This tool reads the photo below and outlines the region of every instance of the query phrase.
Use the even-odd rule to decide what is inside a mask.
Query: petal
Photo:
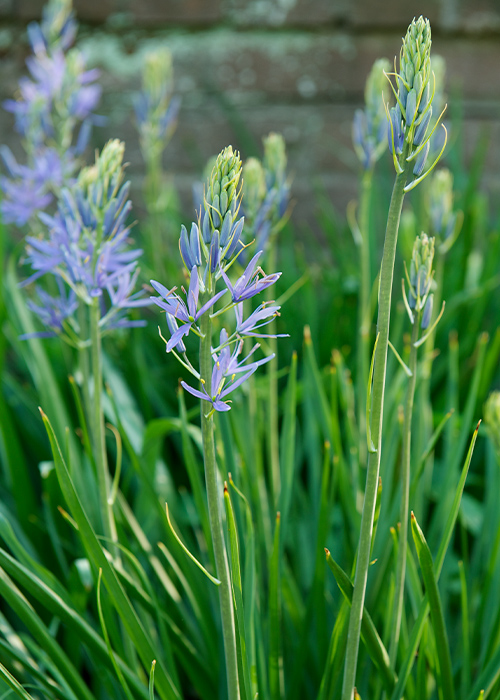
[[[185,382],[181,380],[181,385],[184,389],[197,398],[210,401],[210,398],[206,392],[202,392],[195,389],[190,386]]]
[[[189,312],[190,316],[196,317],[196,310],[198,301],[199,293],[199,283],[198,272],[196,266],[193,266],[191,271],[190,282],[187,299]]]
[[[227,290],[225,289],[218,293],[204,305],[201,308],[194,317],[196,321],[210,308],[225,294]]]
[[[170,339],[167,343],[167,352],[169,352],[179,344],[184,336],[189,334],[191,327],[191,323],[184,324],[173,333]]]

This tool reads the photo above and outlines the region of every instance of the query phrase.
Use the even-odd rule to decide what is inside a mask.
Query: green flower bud
[[[436,238],[437,244],[440,248],[441,252],[445,252],[450,248],[459,232],[463,216],[461,211],[455,212],[453,206],[453,177],[451,173],[448,169],[444,168],[435,172],[432,177],[432,182],[428,192],[428,209],[430,217],[430,226],[432,233]]]
[[[251,226],[260,207],[266,195],[266,185],[264,169],[260,161],[256,158],[249,158],[245,163],[243,167],[244,197],[245,217],[250,226]]]
[[[147,54],[145,60],[142,78],[143,91],[150,96],[153,103],[158,104],[165,100],[165,103],[159,108],[164,110],[167,106],[168,99],[173,90],[173,69],[171,52],[167,48],[163,47]]]
[[[438,55],[433,55],[431,61],[431,71],[434,75],[435,83],[433,103],[436,114],[440,114],[445,105],[445,93],[446,63],[442,56]]]
[[[239,153],[233,151],[232,147],[228,146],[218,156],[209,178],[205,191],[204,202],[205,211],[209,216],[214,230],[219,227],[220,223],[228,209],[237,214],[239,205],[233,207],[233,203],[237,204],[240,193],[239,185],[241,174],[242,165]]]
[[[409,284],[409,305],[410,309],[414,309],[418,312],[422,310],[425,306],[430,289],[432,280],[432,266],[434,254],[434,238],[429,238],[424,232],[421,235],[416,237],[413,248],[412,257],[410,265]]]
[[[73,13],[72,0],[49,0],[43,12],[43,16],[42,27],[49,44],[53,49],[64,37],[64,33],[70,31],[71,18]]]
[[[115,195],[117,190],[123,179],[123,161],[125,144],[117,139],[114,139],[107,142],[100,153],[96,158],[95,165],[84,168],[80,172],[77,183],[89,193],[101,193],[99,199],[103,196],[102,204],[104,204]]]
[[[384,103],[389,100],[389,86],[386,76],[391,70],[391,64],[387,59],[383,58],[375,61],[368,76],[365,86],[365,103],[367,113],[374,122],[374,132],[378,132],[379,123],[383,121],[385,125],[386,117]]]
[[[399,60],[399,72],[396,76],[396,87],[391,85],[396,98],[397,104],[390,112],[389,146],[392,152],[396,172],[401,175],[408,163],[412,163],[413,180],[405,186],[404,191],[408,192],[426,177],[436,165],[444,150],[446,143],[446,136],[441,150],[430,167],[426,168],[426,163],[430,147],[430,139],[441,118],[441,113],[436,121],[429,128],[433,111],[432,100],[435,85],[430,82],[432,75],[430,54],[431,46],[431,31],[429,21],[422,17],[412,21],[404,38]]]
[[[287,162],[285,143],[282,134],[271,133],[263,139],[264,151],[263,165],[269,180],[268,185],[270,189],[276,184],[280,184],[284,181]]]

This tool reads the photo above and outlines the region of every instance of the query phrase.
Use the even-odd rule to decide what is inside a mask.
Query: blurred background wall
[[[486,185],[495,194],[500,192],[500,2],[496,0],[302,0],[74,0],[80,26],[79,41],[91,65],[101,67],[104,91],[101,112],[109,117],[107,126],[94,131],[94,146],[100,146],[113,135],[126,141],[130,177],[140,186],[142,165],[132,113],[132,93],[139,89],[141,60],[148,49],[165,44],[173,52],[176,92],[183,97],[178,128],[166,152],[165,165],[187,205],[193,180],[198,178],[208,158],[230,142],[244,157],[261,154],[261,139],[271,131],[282,132],[286,140],[296,205],[294,219],[298,224],[313,225],[317,192],[326,194],[341,215],[356,190],[357,162],[351,147],[351,124],[355,108],[363,102],[364,82],[374,60],[379,57],[394,58],[410,20],[421,13],[430,19],[433,32],[433,51],[442,55],[447,63],[448,118],[465,131],[457,156],[466,167],[482,143],[486,159]],[[29,50],[25,30],[27,22],[40,17],[43,0],[0,0],[0,100],[13,96]],[[11,115],[0,111],[0,142],[15,146]]]

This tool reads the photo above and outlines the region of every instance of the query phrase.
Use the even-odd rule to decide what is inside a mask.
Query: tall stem
[[[268,405],[269,415],[269,428],[267,432],[268,438],[269,460],[271,472],[271,479],[274,509],[275,511],[278,507],[278,502],[281,489],[280,459],[279,450],[279,427],[278,404],[278,381],[277,377],[278,365],[277,352],[278,354],[278,344],[276,338],[270,337],[268,340],[271,354],[274,354],[274,358],[268,363],[267,372],[269,383]],[[268,254],[268,262],[269,270],[274,271],[276,267],[276,252],[275,237],[273,236],[270,242]],[[268,333],[272,336],[276,333],[276,321],[274,318],[269,325]],[[272,291],[269,287],[266,291],[266,300],[269,302],[272,298]]]
[[[357,389],[358,411],[358,422],[360,438],[360,445],[359,462],[363,463],[366,459],[366,441],[364,437],[366,430],[366,390],[369,374],[370,352],[369,348],[371,315],[370,310],[371,282],[369,221],[369,212],[373,178],[373,169],[363,172],[359,212],[359,229],[361,234],[360,255],[360,279],[358,313],[358,321],[359,333],[357,347]],[[355,482],[357,487],[357,478]]]
[[[219,596],[224,646],[229,700],[239,700],[239,690],[234,612],[232,599],[230,575],[228,560],[222,527],[222,517],[221,513],[222,493],[218,486],[214,436],[214,422],[211,414],[212,406],[208,401],[201,400],[201,420],[206,486],[210,526],[216,566],[217,577],[221,582],[219,588]],[[212,323],[208,312],[201,317],[200,328],[202,336],[200,343],[200,374],[205,383],[205,390],[211,395],[211,378],[212,368],[211,345],[211,329]]]
[[[389,651],[391,668],[395,668],[400,631],[404,597],[404,590],[406,567],[409,503],[411,447],[411,435],[412,419],[417,367],[417,349],[415,345],[418,339],[420,320],[420,312],[415,315],[411,338],[411,345],[409,365],[412,375],[409,379],[407,387],[405,405],[403,433],[401,480],[401,497],[399,543],[396,572],[396,578],[391,637]]]
[[[354,690],[360,635],[361,621],[366,589],[380,464],[383,411],[392,290],[394,266],[399,224],[404,195],[404,189],[413,164],[405,162],[409,150],[405,147],[401,161],[405,163],[404,171],[396,177],[389,210],[379,282],[379,302],[377,328],[378,340],[375,358],[373,378],[371,415],[371,437],[376,450],[369,453],[367,473],[357,560],[348,634],[342,696],[342,700],[352,700]]]
[[[92,418],[93,414],[92,405],[90,394],[90,378],[91,376],[89,350],[88,346],[85,345],[80,347],[78,351],[79,365],[82,375],[82,389],[86,420],[88,425],[92,427]],[[80,328],[80,338],[84,339],[88,338],[88,307],[83,304],[79,304],[78,311],[78,320]]]
[[[108,501],[110,493],[110,479],[108,469],[105,441],[104,422],[101,399],[102,393],[102,371],[101,338],[99,326],[100,314],[99,301],[96,297],[91,304],[90,312],[91,358],[93,377],[93,389],[92,426],[94,455],[97,473],[100,507],[104,536],[114,542],[118,540],[111,506]]]

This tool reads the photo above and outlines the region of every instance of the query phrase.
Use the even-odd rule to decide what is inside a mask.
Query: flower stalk
[[[392,291],[394,265],[400,217],[405,193],[404,190],[413,166],[405,161],[407,166],[396,177],[389,210],[380,276],[379,301],[377,328],[378,341],[375,356],[373,379],[371,418],[371,435],[375,450],[369,453],[366,483],[355,577],[347,643],[342,700],[352,700],[357,664],[362,614],[366,590],[380,465],[383,410]]]
[[[100,316],[99,299],[95,298],[90,308],[91,363],[93,378],[92,428],[94,457],[96,466],[99,496],[99,502],[104,536],[113,542],[117,542],[117,535],[112,508],[109,501],[110,493],[110,478],[108,469],[105,436],[104,420],[102,408],[102,367],[101,334],[99,326]]]
[[[396,568],[396,577],[394,597],[394,610],[392,620],[392,627],[389,651],[391,669],[395,668],[400,633],[404,596],[406,566],[409,508],[410,471],[411,451],[411,434],[413,406],[415,392],[417,368],[417,348],[415,344],[418,340],[420,324],[420,312],[412,327],[410,356],[408,366],[412,374],[408,380],[405,401],[402,450],[401,480],[401,495],[399,541]]]
[[[221,493],[219,489],[215,449],[213,407],[209,401],[201,400],[201,422],[206,486],[210,527],[216,567],[216,574],[221,583],[218,588],[226,665],[226,670],[229,700],[239,700],[239,688],[236,643],[236,636],[230,574],[227,554],[222,527]],[[200,342],[200,374],[207,392],[211,396],[212,355],[211,348],[212,321],[209,314],[205,313],[200,321],[200,328],[202,336]]]
[[[352,700],[354,692],[361,623],[367,583],[381,456],[383,413],[394,265],[401,212],[405,194],[422,181],[434,167],[439,159],[440,153],[433,164],[424,172],[432,134],[438,124],[428,133],[434,92],[431,88],[431,66],[430,61],[431,33],[429,21],[421,18],[412,21],[408,28],[400,54],[399,73],[394,72],[396,87],[390,82],[397,103],[390,111],[386,108],[389,121],[388,138],[396,173],[388,216],[379,282],[377,336],[378,340],[374,360],[371,414],[370,431],[372,446],[369,451],[367,474],[348,634],[342,696],[342,700]]]

